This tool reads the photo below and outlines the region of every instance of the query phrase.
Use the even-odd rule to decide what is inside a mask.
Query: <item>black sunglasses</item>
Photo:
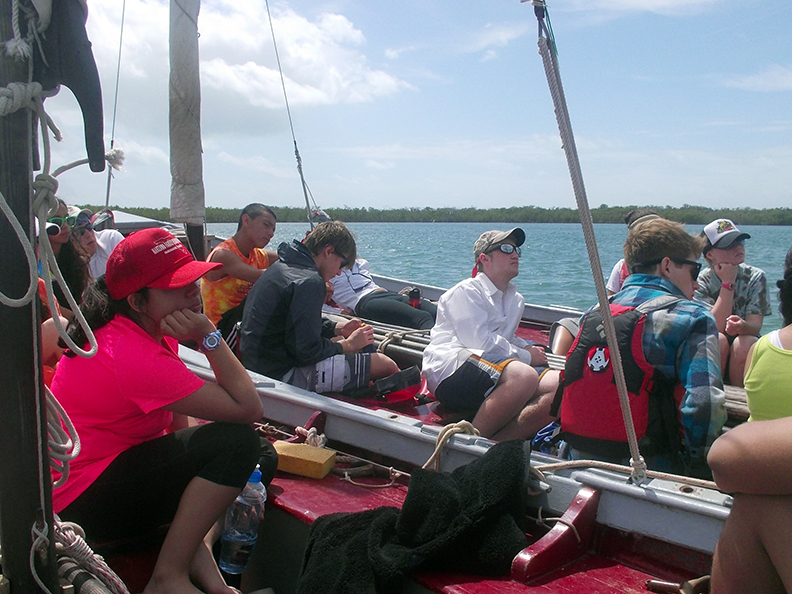
[[[79,237],[83,235],[87,231],[93,231],[94,228],[92,223],[89,222],[83,225],[77,226],[72,229],[72,233]]]
[[[348,258],[334,248],[334,250],[335,251],[331,252],[342,259],[341,265],[340,263],[340,268],[348,268],[350,264]]]
[[[702,267],[702,263],[681,258],[669,257],[674,263],[682,265],[686,264],[691,266],[690,270],[691,276],[694,281],[697,279]],[[663,259],[662,258],[636,264],[632,268],[632,273],[636,273],[639,268],[648,268],[657,264],[661,263]]]
[[[509,254],[516,252],[518,257],[521,257],[521,248],[507,243],[503,243],[505,244],[500,244],[484,252],[485,254],[489,254],[497,250],[501,251],[502,253]]]

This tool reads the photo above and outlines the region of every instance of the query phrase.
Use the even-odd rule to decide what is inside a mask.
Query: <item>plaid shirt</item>
[[[691,469],[706,468],[706,455],[713,441],[718,437],[727,417],[724,404],[725,398],[720,367],[718,332],[714,318],[705,305],[684,299],[668,309],[652,312],[647,315],[642,343],[646,360],[667,378],[680,382],[685,392],[680,404],[681,421]],[[628,306],[636,306],[662,294],[685,296],[675,285],[666,279],[654,275],[633,274],[626,279],[621,291],[613,297],[612,302]]]

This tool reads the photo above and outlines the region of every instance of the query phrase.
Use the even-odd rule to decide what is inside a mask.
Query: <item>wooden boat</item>
[[[716,541],[731,505],[731,497],[701,484],[690,484],[670,477],[654,478],[641,485],[631,484],[626,472],[592,463],[558,466],[559,459],[536,452],[530,465],[540,473],[525,512],[529,517],[528,546],[513,559],[509,575],[484,577],[442,570],[416,571],[404,577],[403,592],[483,593],[582,592],[646,592],[646,580],[659,580],[662,590],[708,573]],[[357,512],[385,505],[400,507],[406,496],[409,474],[433,457],[442,431],[441,419],[428,404],[417,403],[367,406],[308,392],[253,373],[266,413],[266,425],[291,434],[299,427],[316,428],[326,435],[331,447],[360,456],[389,471],[387,477],[347,479],[331,474],[320,480],[282,474],[273,481],[259,544],[242,583],[245,592],[270,585],[279,594],[295,591],[309,528],[316,518],[332,512]],[[4,423],[0,434],[5,452],[19,450],[23,456],[2,456],[0,488],[4,554],[3,569],[17,594],[40,591],[27,566],[31,525],[52,524],[47,470],[42,468],[37,455],[45,437],[43,412],[33,404],[40,397],[30,376],[20,379],[19,369],[35,369],[35,333],[30,332],[29,315],[13,315],[0,305],[0,321],[19,335],[28,335],[25,345],[0,346],[3,384],[15,387],[3,396]],[[140,592],[148,579],[156,549],[105,549],[108,561],[124,579],[132,592]],[[456,434],[449,438],[437,456],[438,470],[449,471],[484,457],[495,443],[473,435]],[[539,340],[553,321],[576,311],[527,305],[525,332]],[[204,355],[183,347],[179,354],[196,374],[211,380],[212,374]],[[56,589],[52,544],[35,564],[51,592]],[[29,126],[25,118],[17,118],[9,125],[3,124],[3,139],[26,137]],[[23,146],[14,162],[3,162],[3,171],[26,170],[28,146]],[[27,212],[28,183],[12,197],[18,212]],[[407,347],[393,343],[384,348],[395,355],[416,357]],[[17,265],[2,276],[19,285],[24,274]],[[424,287],[424,295],[432,298],[436,288]],[[380,277],[381,286],[399,289]],[[20,443],[6,441],[14,434]]]

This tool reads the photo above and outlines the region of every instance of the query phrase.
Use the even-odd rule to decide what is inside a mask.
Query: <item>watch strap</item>
[[[723,282],[722,284],[721,282],[721,287],[724,289],[730,290],[734,290],[735,287],[735,283],[727,283]]]

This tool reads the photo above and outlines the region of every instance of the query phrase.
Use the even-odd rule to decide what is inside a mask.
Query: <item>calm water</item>
[[[356,238],[359,256],[368,259],[373,271],[382,275],[409,279],[419,283],[448,287],[470,275],[473,266],[472,245],[482,232],[494,228],[491,223],[348,223]],[[561,305],[584,309],[596,301],[593,278],[580,225],[569,224],[522,224],[526,234],[520,274],[515,280],[526,301],[542,305]],[[765,319],[764,332],[780,327],[775,281],[782,277],[784,256],[792,243],[792,227],[744,226],[740,230],[752,235],[746,242],[747,262],[761,268],[767,273],[774,314]],[[627,230],[623,224],[597,224],[595,230],[604,275],[609,274],[614,263],[622,257],[622,248]],[[275,248],[281,242],[303,237],[308,227],[307,223],[279,223],[270,247]],[[228,238],[236,231],[236,224],[208,224],[208,231]],[[689,232],[698,233],[703,226],[689,226]],[[497,225],[498,229],[507,229],[514,225]]]

